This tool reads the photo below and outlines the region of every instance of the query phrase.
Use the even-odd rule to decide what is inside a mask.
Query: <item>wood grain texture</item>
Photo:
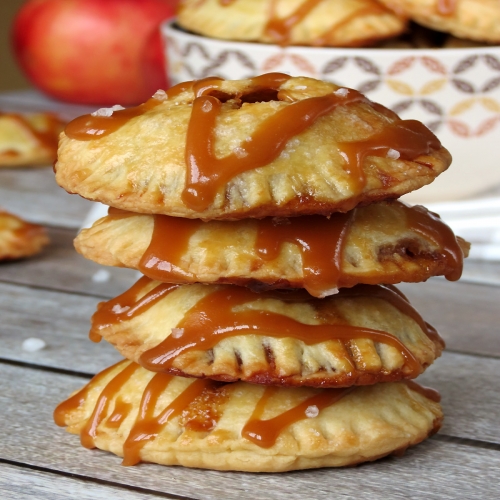
[[[94,483],[84,478],[79,479],[49,472],[44,472],[6,464],[0,464],[0,493],[3,499],[14,500],[37,500],[41,499],[62,500],[108,500],[112,499],[129,500],[157,500],[161,497],[155,494],[146,494],[136,490],[129,490],[125,488]]]
[[[40,290],[14,285],[0,284],[0,358],[42,366],[47,366],[65,370],[71,370],[93,374],[122,359],[112,347],[104,342],[96,344],[88,339],[90,320],[99,300],[91,297]],[[34,353],[22,351],[22,341],[32,337],[42,339],[46,344],[46,348]]]
[[[121,467],[119,458],[103,452],[81,448],[77,436],[67,434],[52,423],[52,411],[56,404],[85,381],[81,378],[20,367],[0,364],[0,434],[2,438],[0,460],[21,462],[34,466],[139,488],[192,498],[213,499],[247,499],[264,498],[301,500],[305,498],[330,499],[335,491],[335,498],[362,498],[369,495],[370,499],[411,498],[438,499],[442,500],[462,498],[494,498],[497,492],[500,452],[452,443],[446,443],[432,439],[410,450],[401,458],[390,458],[354,468],[314,470],[274,475],[264,474],[226,473],[142,464],[134,467]]]
[[[48,228],[50,243],[40,254],[28,259],[0,263],[0,282],[4,282],[39,287],[54,290],[111,298],[121,293],[130,287],[138,278],[139,274],[135,271],[127,269],[102,266],[80,256],[73,248],[73,240],[76,234],[76,230],[57,228]],[[99,281],[95,280],[103,273],[107,276],[107,280]]]
[[[0,206],[30,221],[44,225],[59,226],[78,229],[91,207],[92,203],[76,195],[70,195],[56,184],[52,167],[26,168],[17,168],[0,168]]]
[[[448,350],[490,356],[500,356],[500,348],[499,321],[500,287],[457,282],[449,282],[441,278],[433,278],[424,283],[412,284],[402,284],[398,286],[408,297],[413,305],[429,323],[436,327],[446,342]]]

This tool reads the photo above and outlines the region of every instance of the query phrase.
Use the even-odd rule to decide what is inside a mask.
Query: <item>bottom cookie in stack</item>
[[[142,278],[129,292],[101,305],[93,318],[92,334],[95,340],[101,335],[128,357],[152,369],[148,370],[133,361],[124,361],[97,375],[87,386],[56,408],[55,421],[74,433],[80,433],[83,446],[104,449],[124,457],[125,466],[144,461],[211,469],[272,472],[318,467],[350,465],[373,460],[416,444],[439,429],[442,417],[437,394],[405,379],[416,377],[441,354],[442,341],[394,287],[361,285],[325,299],[316,299],[301,291],[274,291],[256,293],[242,287],[209,285],[171,285]]]

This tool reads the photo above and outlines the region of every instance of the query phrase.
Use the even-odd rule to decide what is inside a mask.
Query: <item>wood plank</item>
[[[107,453],[81,448],[78,437],[67,434],[52,423],[52,410],[61,399],[81,385],[82,378],[0,364],[0,433],[2,440],[0,459],[24,463],[32,466],[124,485],[185,497],[222,500],[238,498],[242,500],[259,498],[288,499],[331,499],[334,488],[336,498],[358,498],[360,493],[369,491],[371,500],[403,497],[442,500],[461,498],[495,498],[498,492],[498,471],[500,467],[500,454],[499,450],[469,446],[432,439],[408,451],[403,458],[390,458],[354,468],[313,470],[275,475],[263,474],[229,473],[142,464],[134,467],[121,467],[119,458]]]
[[[56,184],[53,171],[51,167],[27,168],[4,168],[0,169],[0,206],[30,221],[44,225],[74,228],[79,228],[86,215],[93,205],[93,203],[76,195],[70,195]]]
[[[51,241],[42,253],[29,259],[0,263],[0,282],[15,283],[61,291],[76,292],[93,295],[100,297],[114,297],[129,288],[138,278],[138,272],[127,269],[102,266],[84,258],[76,252],[73,246],[73,240],[77,233],[74,229],[54,228],[48,228],[48,233]]]
[[[491,356],[500,356],[500,343],[498,339],[499,312],[498,307],[500,303],[500,287],[474,284],[449,282],[441,278],[433,278],[424,283],[410,284],[403,284],[397,285],[408,297],[413,305],[429,323],[436,327],[446,342],[449,350],[460,352]]]
[[[59,369],[79,371],[84,373],[93,374],[116,362],[121,358],[115,350],[105,342],[95,344],[88,339],[91,315],[95,312],[99,299],[91,297],[32,289],[20,286],[0,284],[0,339],[0,358],[13,360],[43,366],[55,367]],[[42,339],[46,344],[45,348],[36,352],[23,352],[22,345],[24,340],[32,337]]]
[[[122,500],[157,500],[161,497],[156,494],[148,494],[132,489],[103,484],[95,483],[85,478],[81,479],[48,472],[39,471],[20,466],[15,466],[8,464],[0,464],[0,491],[3,499],[14,500],[92,500],[107,500],[115,498]]]

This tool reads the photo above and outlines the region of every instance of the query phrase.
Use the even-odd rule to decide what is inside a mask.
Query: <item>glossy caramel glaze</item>
[[[303,286],[312,296],[321,297],[330,294],[337,288],[354,285],[342,271],[345,242],[352,222],[356,215],[356,209],[345,214],[337,213],[328,218],[320,216],[307,216],[284,219],[265,218],[255,222],[257,226],[257,236],[254,249],[262,261],[271,261],[279,257],[284,243],[293,243],[299,248],[302,258]],[[182,256],[187,252],[190,239],[205,223],[199,220],[178,218],[156,215],[154,221],[154,228],[151,241],[138,266],[141,272],[153,279],[166,282],[194,282],[199,281],[196,275],[181,267]],[[436,215],[419,206],[409,207],[400,202],[393,202],[404,212],[406,219],[406,227],[439,247],[446,260],[447,268],[451,270],[445,275],[448,280],[457,280],[461,276],[463,265],[463,252],[457,239],[450,228]],[[226,223],[230,231],[238,232],[244,229],[246,222],[235,221]]]
[[[119,429],[134,411],[136,416],[123,444],[123,465],[134,465],[141,461],[141,451],[147,443],[155,441],[169,422],[175,419],[181,422],[182,429],[204,434],[217,428],[218,422],[230,397],[235,397],[232,390],[237,386],[232,384],[221,384],[208,380],[197,380],[184,385],[180,392],[176,391],[168,403],[160,403],[162,397],[168,390],[175,377],[162,373],[154,374],[143,390],[139,407],[124,401],[123,387],[128,383],[134,383],[134,379],[141,369],[138,364],[122,361],[95,376],[89,384],[72,397],[58,405],[54,413],[56,424],[60,426],[66,425],[67,416],[83,407],[94,389],[100,390],[92,412],[79,431],[84,447],[93,448],[101,424],[112,429]],[[262,392],[241,430],[241,437],[263,448],[271,448],[286,429],[299,421],[318,417],[322,411],[338,402],[356,389],[320,389],[305,397],[301,397],[276,415],[274,402],[283,389],[267,386]],[[412,381],[404,382],[409,389],[434,402],[439,402],[439,394]],[[269,407],[274,417],[262,418]],[[244,390],[245,384],[237,384],[238,390]]]
[[[279,339],[296,339],[309,346],[332,340],[339,340],[342,344],[358,339],[367,339],[396,348],[404,360],[404,371],[383,376],[414,378],[423,370],[422,362],[393,334],[378,330],[350,325],[322,308],[323,301],[311,297],[303,291],[287,292],[269,292],[257,294],[243,287],[225,287],[213,291],[200,300],[186,312],[169,335],[153,347],[144,349],[137,359],[147,370],[179,373],[173,365],[176,358],[191,351],[209,351],[226,338],[250,334]],[[136,286],[116,299],[100,304],[92,319],[91,339],[99,339],[102,331],[122,322],[139,316],[154,304],[152,298],[171,292],[174,288],[167,284],[146,283],[147,278],[142,278],[140,286],[145,287],[138,300],[137,293],[140,287]],[[440,351],[444,344],[434,329],[425,323],[418,313],[410,306],[405,296],[392,286],[373,286],[365,285],[342,290],[333,300],[337,297],[374,297],[389,303],[405,315],[413,319],[428,336]],[[310,303],[316,310],[316,324],[305,324],[277,312],[240,307],[256,300],[271,298],[294,303]],[[372,378],[361,373],[355,368],[356,364],[347,348],[345,356],[351,367],[349,375],[329,384],[350,386],[355,383],[373,383]],[[261,373],[252,382],[265,383],[265,377]],[[234,379],[221,377],[216,378],[229,381]],[[283,380],[284,385],[291,383]]]

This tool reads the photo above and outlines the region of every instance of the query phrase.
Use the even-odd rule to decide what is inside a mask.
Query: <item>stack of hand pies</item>
[[[68,191],[110,205],[109,214],[76,237],[77,251],[101,264],[139,269],[145,276],[122,295],[100,304],[92,319],[91,339],[105,338],[128,359],[98,374],[88,385],[56,408],[55,422],[80,435],[83,446],[104,449],[123,457],[126,466],[142,461],[224,470],[275,471],[355,464],[398,452],[425,439],[440,427],[442,416],[437,394],[411,381],[440,355],[444,343],[392,284],[422,281],[436,274],[458,280],[468,247],[434,213],[393,200],[405,193],[429,183],[449,166],[452,157],[429,130],[415,120],[400,120],[397,115],[354,90],[307,78],[295,78],[275,73],[235,82],[214,78],[180,84],[136,107],[124,110],[101,110],[70,122],[60,140],[56,179]]]

